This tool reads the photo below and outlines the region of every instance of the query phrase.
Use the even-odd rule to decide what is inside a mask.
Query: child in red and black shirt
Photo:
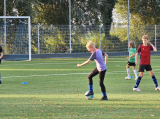
[[[135,64],[138,65],[137,59],[138,55],[139,52],[140,54],[140,60],[139,73],[139,77],[138,77],[135,85],[133,89],[133,91],[141,91],[138,87],[140,83],[141,79],[143,76],[144,69],[146,69],[147,72],[148,70],[150,74],[155,85],[155,90],[160,90],[160,87],[158,85],[157,80],[152,70],[152,68],[150,64],[150,54],[151,56],[150,51],[152,50],[156,52],[157,50],[154,46],[153,44],[148,41],[149,39],[147,35],[144,35],[142,38],[142,40],[143,44],[138,47],[136,54],[135,60]]]

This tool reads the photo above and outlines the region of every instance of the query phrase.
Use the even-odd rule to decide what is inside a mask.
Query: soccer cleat
[[[154,89],[156,90],[160,90],[160,86],[159,86]]]
[[[87,96],[94,95],[94,92],[92,91],[88,91],[88,93],[84,95]]]
[[[108,100],[107,95],[106,97],[102,97],[100,100],[100,101],[104,100]]]
[[[136,77],[135,79],[136,81],[138,77]]]
[[[133,88],[133,91],[143,91],[138,88]]]
[[[126,80],[131,78],[129,77],[125,77]]]

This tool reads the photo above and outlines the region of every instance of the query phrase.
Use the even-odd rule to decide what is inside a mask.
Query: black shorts
[[[151,71],[152,69],[151,65],[140,65],[139,68],[139,72],[144,72],[144,69],[146,69],[146,71]]]
[[[130,66],[136,66],[136,64],[134,63],[132,63],[128,61],[127,64]]]

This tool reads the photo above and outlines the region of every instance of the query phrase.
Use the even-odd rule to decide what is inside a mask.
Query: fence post
[[[156,24],[155,27],[155,46],[157,49],[156,44]]]
[[[71,25],[69,25],[69,29],[70,37],[70,44],[69,42],[70,46],[70,54],[71,52]]]
[[[101,25],[99,25],[99,47],[101,50]]]
[[[7,54],[7,43],[6,39],[7,33],[6,26],[6,22],[5,20],[4,31],[4,37],[5,49],[5,54]],[[6,19],[6,18],[5,17],[5,19]]]
[[[40,49],[39,36],[39,24],[37,25],[38,27],[38,54],[40,54]]]

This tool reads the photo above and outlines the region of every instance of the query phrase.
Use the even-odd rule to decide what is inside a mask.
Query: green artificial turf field
[[[2,82],[0,85],[0,119],[31,119],[46,118],[51,119],[56,118],[67,119],[76,118],[81,119],[83,118],[102,119],[100,118],[109,119],[160,119],[160,91],[155,91],[154,84],[149,73],[145,71],[141,82],[139,87],[143,92],[134,92],[133,87],[136,81],[132,78],[131,80],[126,80],[124,79],[127,75],[125,66],[127,62],[126,57],[109,57],[107,65],[107,70],[104,83],[105,83],[107,94],[109,100],[105,101],[98,101],[102,96],[101,90],[99,85],[98,76],[94,76],[93,80],[94,100],[89,100],[85,99],[84,95],[88,88],[88,81],[87,76],[96,66],[94,61],[84,66],[76,68],[77,63],[81,63],[88,59],[86,58],[67,58],[59,59],[61,58],[47,59],[38,59],[30,61],[3,61],[0,66],[0,70]],[[152,60],[151,64],[154,72],[160,85],[160,56],[152,56]],[[130,66],[130,71],[132,76],[135,77],[131,67]],[[136,70],[138,70],[138,66],[136,66]],[[21,84],[25,82],[28,84]]]

